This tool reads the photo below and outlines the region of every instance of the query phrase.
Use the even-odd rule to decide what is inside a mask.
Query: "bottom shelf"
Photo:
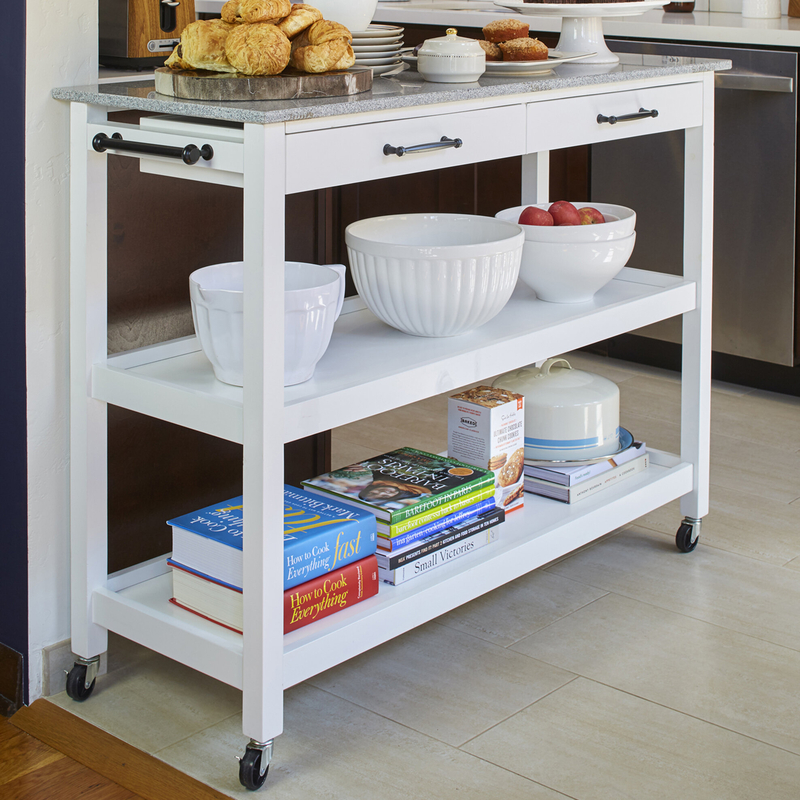
[[[511,513],[503,525],[497,542],[399,586],[381,585],[379,595],[284,636],[284,687],[289,687],[389,640],[580,547],[693,490],[693,467],[670,454],[650,449],[651,463],[648,469],[572,506],[526,493],[524,509]],[[152,570],[144,580],[117,591],[105,587],[93,593],[93,619],[97,624],[240,689],[242,678],[242,636],[171,605],[171,576],[168,571],[151,578]]]

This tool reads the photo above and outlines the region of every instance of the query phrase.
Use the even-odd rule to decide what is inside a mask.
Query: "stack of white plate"
[[[400,53],[403,46],[403,27],[391,25],[370,24],[366,31],[352,31],[352,46],[355,54],[356,66],[370,67],[375,75],[380,75],[395,70],[403,64]]]

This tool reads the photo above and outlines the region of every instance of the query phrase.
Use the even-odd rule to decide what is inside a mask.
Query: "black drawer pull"
[[[408,147],[400,146],[395,147],[389,144],[384,144],[383,151],[384,155],[396,154],[398,157],[402,156],[406,153],[415,152],[426,150],[437,149],[452,147],[457,148],[461,147],[463,143],[460,138],[452,139],[444,136],[437,142],[416,145]]]
[[[98,152],[103,152],[108,149],[148,155],[167,157],[181,159],[184,163],[192,165],[198,162],[201,157],[205,160],[212,160],[214,153],[212,146],[206,143],[200,148],[193,144],[189,144],[184,147],[171,146],[123,140],[122,135],[115,132],[110,138],[103,133],[99,133],[92,139],[92,148]]]
[[[620,122],[651,117],[656,118],[659,112],[655,109],[649,110],[642,108],[640,108],[638,113],[634,113],[620,116],[606,116],[599,113],[597,117],[597,123],[608,123],[612,125]]]

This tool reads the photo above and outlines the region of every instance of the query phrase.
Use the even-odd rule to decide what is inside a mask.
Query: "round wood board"
[[[366,67],[354,67],[349,70],[315,74],[305,73],[288,68],[281,74],[269,76],[253,76],[197,70],[176,70],[166,67],[160,67],[155,70],[155,89],[159,93],[182,99],[216,101],[246,101],[304,99],[355,94],[371,90],[372,84],[372,70]]]

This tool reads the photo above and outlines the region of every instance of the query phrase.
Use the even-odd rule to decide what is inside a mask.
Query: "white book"
[[[393,570],[379,569],[378,574],[380,580],[395,585],[402,583],[431,571],[480,548],[496,540],[503,525],[496,525],[486,530],[482,531],[431,553],[410,563],[401,566]]]
[[[537,478],[566,486],[571,486],[582,482],[630,461],[646,452],[646,443],[636,441],[624,451],[592,464],[563,466],[524,465],[524,476]]]
[[[525,491],[569,503],[575,503],[645,469],[649,464],[649,454],[645,452],[633,460],[605,472],[595,477],[572,486],[564,486],[554,483],[526,476],[524,480]]]

